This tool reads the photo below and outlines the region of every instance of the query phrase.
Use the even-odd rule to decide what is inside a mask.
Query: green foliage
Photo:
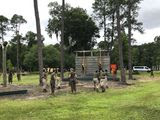
[[[160,50],[157,46],[157,43],[156,45],[153,41],[153,43],[144,44],[139,46],[133,46],[133,57],[134,55],[133,60],[133,64],[136,65],[145,65],[149,67],[152,67],[154,64],[154,66],[159,65],[160,61],[159,60],[159,50]]]
[[[148,67],[160,65],[160,51],[159,53],[160,49],[160,45],[158,41],[159,40],[155,40],[155,42],[143,44],[141,45],[136,45],[132,46],[132,58],[133,66],[148,66]],[[125,35],[123,35],[123,42],[124,64],[126,67],[128,64],[128,45],[127,36]],[[111,52],[111,63],[114,63],[119,64],[118,53],[118,43],[119,42],[115,41],[114,47],[112,51]]]
[[[31,71],[39,70],[38,69],[38,59],[37,46],[36,45],[32,47],[25,55],[24,60],[24,64],[27,69]]]
[[[27,22],[23,17],[23,16],[15,14],[14,14],[11,19],[12,30],[14,31],[16,35],[19,33],[21,24],[27,23]]]
[[[65,69],[66,67],[69,71],[70,68],[75,68],[75,55],[73,54],[66,53],[64,56],[65,60],[64,63]]]
[[[55,68],[60,67],[60,50],[54,45],[47,45],[49,46],[44,46],[43,49],[43,55],[44,67],[49,68],[47,67],[51,68]],[[37,45],[33,45],[25,54],[24,52],[23,68],[30,71],[37,71],[38,69],[38,62],[37,49]],[[65,62],[64,67],[67,68],[74,67],[75,61],[75,59],[74,54],[68,54],[66,51],[65,53]]]
[[[102,49],[103,50],[104,50],[109,47],[109,43],[106,41],[100,41],[98,44],[98,48]]]
[[[7,48],[7,59],[11,60],[11,62],[15,67],[16,65],[16,44],[9,44]]]
[[[44,50],[43,54],[44,62],[45,67],[55,68],[60,67],[60,51],[57,50],[53,45],[49,45],[49,46],[44,47],[43,52]]]
[[[0,15],[0,40],[1,38],[3,43],[4,41],[4,36],[6,35],[6,31],[10,30],[9,29],[9,19],[6,17],[2,15]]]
[[[108,26],[103,26],[106,21],[107,21],[108,15],[109,14],[108,11],[109,0],[95,0],[92,6],[92,7],[94,11],[93,10],[94,14],[94,18],[98,20],[99,20],[100,27],[103,27],[101,26],[106,27]]]
[[[28,48],[31,48],[32,46],[37,44],[37,40],[36,36],[37,38],[36,33],[32,32],[33,31],[28,31],[25,36],[25,41],[26,39]]]
[[[122,42],[123,50],[122,48],[123,51],[124,65],[126,68],[128,65],[128,42],[127,37],[125,33],[123,33],[122,36]],[[116,64],[120,65],[119,64],[119,54],[118,41],[113,42],[115,43],[114,46],[113,50],[111,52],[111,63]]]
[[[12,62],[11,64],[11,60],[7,60],[7,66],[8,70],[13,70],[13,67],[14,69]]]
[[[126,8],[125,7],[126,10],[124,14],[125,18],[126,16],[126,22],[125,20],[124,26],[126,27],[129,25],[127,24],[131,24],[131,26],[132,30],[137,31],[141,33],[144,33],[143,26],[142,28],[143,23],[138,21],[138,17],[137,19],[138,15],[139,5],[142,0],[129,0],[125,1],[124,5]],[[130,21],[128,20],[129,18],[131,23],[128,23]]]
[[[94,9],[93,13],[94,13],[93,15],[96,20],[98,20],[99,24],[99,27],[104,29],[104,36],[103,34],[105,44],[106,45],[105,48],[103,44],[103,49],[111,50],[112,48],[114,33],[114,26],[115,18],[114,20],[115,15],[115,11],[114,13],[112,9],[111,10],[112,6],[110,3],[110,0],[95,0],[93,4],[92,5],[93,11]],[[112,23],[107,23],[108,21],[110,22],[110,20],[112,20],[111,22]],[[111,27],[113,28],[110,28]]]

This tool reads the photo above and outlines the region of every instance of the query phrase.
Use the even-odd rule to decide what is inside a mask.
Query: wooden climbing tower
[[[105,70],[107,69],[109,73],[110,71],[110,57],[108,51],[104,50],[89,50],[85,51],[76,51],[76,56],[75,60],[76,66],[75,65],[76,73],[78,76],[82,76],[84,75],[86,76],[93,75],[94,72],[99,69],[99,65],[101,65],[102,69]]]

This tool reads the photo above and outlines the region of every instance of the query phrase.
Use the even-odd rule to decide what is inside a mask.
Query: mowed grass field
[[[160,73],[156,73],[154,78],[150,78],[150,74],[146,73],[143,73],[134,77],[139,78],[135,81],[135,85],[133,85],[123,88],[112,88],[108,89],[105,93],[97,93],[93,91],[82,91],[76,94],[70,94],[70,93],[54,96],[48,98],[36,99],[32,100],[26,99],[17,99],[13,100],[9,99],[0,99],[0,120],[160,120]],[[17,83],[15,79],[15,84],[38,84],[38,75],[31,75],[22,77],[22,81]]]

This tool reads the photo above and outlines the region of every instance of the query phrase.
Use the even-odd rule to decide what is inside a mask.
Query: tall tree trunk
[[[41,30],[40,21],[38,8],[38,4],[37,0],[34,0],[34,5],[35,15],[36,23],[37,33],[38,47],[38,56],[39,70],[39,83],[42,87],[43,84],[42,82],[43,72],[43,62],[42,47],[42,39]]]
[[[129,74],[129,78],[130,80],[133,79],[132,72],[132,57],[131,44],[131,33],[132,35],[131,30],[132,30],[131,25],[131,7],[129,2],[128,7],[128,60]]]
[[[114,28],[115,16],[114,17],[115,13],[113,11],[112,18],[112,33],[111,40],[110,51],[111,51],[114,41]]]
[[[113,11],[112,18],[112,26],[111,37],[111,41],[109,45],[109,53],[111,57],[112,51],[111,53],[112,49],[114,42],[114,30],[115,26],[114,28],[115,16],[114,17],[115,13]]]
[[[20,46],[20,38],[18,34],[16,35],[17,37],[17,78],[19,82],[21,80],[20,69],[20,54],[19,50]]]
[[[7,76],[6,63],[6,47],[3,43],[2,49],[3,57],[2,64],[3,62],[3,86],[6,87],[7,85]]]
[[[62,21],[61,35],[61,78],[63,81],[64,75],[64,18],[65,4],[65,0],[62,0],[62,18],[61,23]]]
[[[121,31],[120,16],[120,8],[121,7],[117,6],[116,17],[117,15],[117,28],[118,36],[119,50],[119,59],[120,65],[121,79],[122,84],[126,84],[126,79],[124,66],[123,59],[122,43]]]
[[[104,14],[103,18],[104,16],[104,40],[106,43],[107,39],[106,40],[107,33],[106,22],[106,18]]]
[[[6,54],[5,50],[6,46],[4,44],[3,32],[3,28],[2,31],[2,36],[1,34],[2,42],[2,62],[3,76],[3,86],[6,87],[7,85],[7,76],[6,63]]]

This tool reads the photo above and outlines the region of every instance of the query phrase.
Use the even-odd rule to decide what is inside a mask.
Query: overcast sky
[[[152,42],[155,36],[160,35],[160,0],[143,0],[140,6],[141,8],[139,12],[139,21],[143,22],[144,25],[143,26],[145,30],[145,33],[142,35],[136,32],[135,34],[134,32],[134,37],[137,41],[137,44]],[[36,32],[36,28],[33,5],[33,0],[0,0],[0,15],[3,15],[9,18],[10,18],[15,14],[23,15],[26,20],[27,20],[27,24],[22,26],[21,31],[22,29],[22,34],[24,34],[28,31],[30,30],[31,31]],[[45,30],[49,16],[48,11],[48,3],[52,1],[58,1],[61,5],[61,0],[38,0],[39,4],[39,8],[41,23],[42,33],[45,37],[45,44],[55,44],[57,41],[54,36],[51,40],[48,36]],[[87,10],[88,14],[91,14],[92,12],[92,2],[93,4],[94,0],[66,0],[67,3],[71,4],[71,6],[76,7],[78,6],[83,8]],[[8,35],[7,39],[10,39],[10,35]],[[100,40],[99,38],[98,42]]]

